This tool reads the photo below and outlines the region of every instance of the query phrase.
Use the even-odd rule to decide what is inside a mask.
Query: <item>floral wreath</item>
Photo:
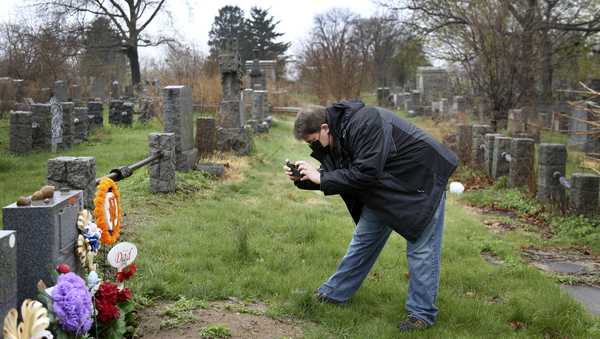
[[[94,212],[97,226],[102,230],[100,241],[104,244],[109,245],[115,242],[119,238],[122,219],[120,201],[120,194],[116,184],[112,179],[105,177],[101,181],[97,188],[96,195],[94,199],[94,203],[95,207]],[[106,210],[105,201],[106,196],[111,191],[115,199],[115,207],[118,214],[116,224],[114,224],[112,230],[109,229],[109,220],[106,220],[105,214]],[[110,217],[114,218],[113,211],[109,210]]]

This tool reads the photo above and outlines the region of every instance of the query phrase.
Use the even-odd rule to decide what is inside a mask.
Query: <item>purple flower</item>
[[[57,283],[52,291],[53,310],[59,323],[63,329],[67,332],[74,334],[78,336],[87,333],[91,327],[92,323],[91,315],[92,311],[92,298],[82,278],[71,272],[59,276]]]

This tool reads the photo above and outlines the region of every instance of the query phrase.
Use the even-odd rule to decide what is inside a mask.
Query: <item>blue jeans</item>
[[[409,278],[408,294],[405,307],[408,314],[430,324],[434,323],[438,310],[435,304],[439,285],[441,246],[444,221],[445,195],[441,200],[432,220],[417,241],[413,242],[407,241],[407,258],[410,277]],[[358,289],[374,264],[391,233],[391,228],[383,224],[371,209],[364,208],[346,253],[334,274],[318,289],[320,294],[341,303],[347,302]]]

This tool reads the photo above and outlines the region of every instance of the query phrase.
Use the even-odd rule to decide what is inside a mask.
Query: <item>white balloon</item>
[[[464,188],[465,189],[463,184],[459,182],[451,182],[449,187],[449,191],[452,193],[457,194],[461,194],[464,192]]]

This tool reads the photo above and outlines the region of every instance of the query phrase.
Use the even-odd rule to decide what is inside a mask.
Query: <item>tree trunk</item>
[[[134,89],[141,81],[141,76],[139,59],[137,43],[132,46],[128,46],[126,54],[129,60],[130,66],[132,86]]]
[[[552,43],[549,36],[549,28],[547,24],[542,31],[542,88],[542,99],[544,103],[548,104],[552,102],[553,95],[552,94],[553,70],[552,56],[553,52],[553,48]],[[545,19],[549,21],[548,16],[551,13],[547,13],[547,18]]]

